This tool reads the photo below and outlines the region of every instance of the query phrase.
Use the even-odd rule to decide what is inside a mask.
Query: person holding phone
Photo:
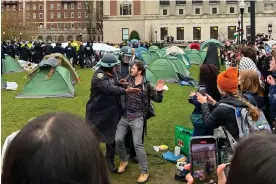
[[[259,135],[258,136],[254,136],[244,140],[239,144],[232,160],[231,164],[222,164],[217,167],[217,184],[222,184],[272,184],[276,183],[275,169],[276,161],[276,135],[267,135],[263,136]],[[188,183],[186,184],[197,184],[197,180],[192,176],[193,172],[192,174],[187,174],[186,179]],[[192,170],[192,164],[188,164],[184,166],[184,170]]]

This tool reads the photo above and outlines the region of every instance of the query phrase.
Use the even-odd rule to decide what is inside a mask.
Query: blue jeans
[[[118,124],[116,133],[115,137],[116,149],[118,154],[121,161],[126,162],[128,158],[127,157],[126,150],[124,142],[124,139],[129,129],[130,128],[132,132],[134,147],[141,170],[141,173],[148,173],[148,167],[147,158],[142,140],[143,132],[143,127],[144,121],[143,117],[132,120],[127,119],[123,117],[122,117]]]

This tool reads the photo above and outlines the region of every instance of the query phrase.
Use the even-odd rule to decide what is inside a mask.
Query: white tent
[[[115,51],[119,52],[121,50],[118,48],[116,48],[112,46],[106,45],[108,44],[100,43],[93,43],[93,49],[99,51],[113,52],[117,52]],[[64,42],[66,43],[62,43],[62,47],[65,48],[67,45],[68,47],[68,42]],[[54,47],[57,45],[54,43],[50,44]],[[87,43],[83,43],[84,47]]]

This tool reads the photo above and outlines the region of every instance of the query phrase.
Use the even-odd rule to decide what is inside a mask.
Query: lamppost
[[[3,34],[3,37],[5,37],[5,32],[1,33]]]
[[[271,39],[272,29],[272,24],[270,23],[269,22],[268,27],[269,39]]]
[[[22,39],[22,32],[20,32],[20,42]]]
[[[238,22],[238,34],[237,41],[238,39],[238,44],[240,44],[240,34],[241,24],[240,26],[241,22],[241,18],[239,15]]]
[[[253,0],[251,1],[250,2],[250,26],[251,40],[251,44],[254,45],[255,45],[256,37],[255,39],[256,35],[256,28],[255,21],[256,23],[255,18],[255,1]]]
[[[239,3],[241,18],[241,43],[243,43],[243,31],[244,33],[243,26],[243,16],[245,5],[244,1],[242,0],[241,0],[240,5]]]
[[[157,31],[155,31],[156,37],[156,45],[157,43]]]
[[[55,40],[54,40],[56,44],[57,38],[56,33],[55,35]]]

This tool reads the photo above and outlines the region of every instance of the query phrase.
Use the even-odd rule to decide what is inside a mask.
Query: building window
[[[54,4],[50,4],[50,10],[54,10]]]
[[[62,28],[62,24],[60,23],[58,23],[58,28]]]
[[[43,23],[40,23],[39,26],[39,28],[43,28],[44,27]]]
[[[228,39],[231,40],[235,40],[235,36],[234,35],[236,31],[236,26],[228,26]]]
[[[27,13],[26,15],[26,19],[30,19],[30,13]]]
[[[78,27],[81,28],[82,26],[82,24],[80,23],[78,23]]]
[[[36,10],[36,4],[33,4],[32,9],[35,10]]]
[[[196,8],[195,10],[195,14],[200,14],[200,8]]]
[[[64,18],[65,18],[69,17],[67,16],[67,12],[64,12]]]
[[[177,40],[184,40],[184,27],[177,27]]]
[[[218,27],[216,26],[211,26],[210,29],[210,39],[218,39]]]
[[[61,4],[59,3],[57,3],[57,10],[61,10]]]
[[[57,19],[60,19],[61,17],[61,13],[59,12],[57,12]]]
[[[235,13],[235,8],[234,7],[230,7],[230,13]]]
[[[184,14],[184,10],[183,9],[179,9],[179,15],[183,15]]]
[[[167,15],[167,9],[163,9],[163,15]]]
[[[6,10],[9,11],[9,5],[6,5]]]
[[[74,18],[74,12],[71,12],[71,18]]]
[[[167,27],[164,27],[160,28],[160,38],[161,40],[165,40],[165,36],[169,35],[168,34],[168,28]]]
[[[39,10],[43,10],[43,5],[41,4],[39,4]]]
[[[16,5],[13,5],[13,11],[16,11]]]
[[[71,23],[71,28],[74,29],[75,28],[74,23]]]
[[[163,6],[165,5],[166,6],[170,4],[170,1],[168,0],[160,0],[160,5],[164,5]]]
[[[192,0],[192,4],[202,4],[204,2],[201,0]]]
[[[36,13],[33,13],[33,19],[36,19]]]
[[[51,12],[50,15],[50,19],[54,19],[54,12]]]
[[[68,28],[68,24],[66,22],[64,25],[64,28]]]
[[[74,3],[71,3],[71,10],[74,10]]]
[[[248,13],[250,13],[251,9],[251,7],[248,7]]]
[[[127,28],[122,28],[122,41],[125,41],[129,39],[129,29]]]
[[[54,24],[52,23],[51,25],[51,29],[54,29]]]
[[[78,18],[81,18],[81,12],[78,12]]]
[[[122,2],[121,4],[120,11],[120,15],[131,15],[131,3],[127,1],[126,2]]]
[[[19,5],[19,10],[22,10],[22,5]]]
[[[43,14],[41,13],[39,13],[39,19],[43,19]]]
[[[30,5],[28,3],[26,6],[26,10],[30,10]]]
[[[176,0],[176,5],[185,5],[186,4],[186,0]]]
[[[81,9],[81,3],[78,3],[78,9]]]
[[[193,40],[201,40],[201,27],[193,27]]]
[[[212,8],[212,14],[217,14],[217,8]]]
[[[67,10],[67,3],[64,3],[64,10]]]
[[[88,18],[88,14],[89,13],[85,12],[85,18]]]

